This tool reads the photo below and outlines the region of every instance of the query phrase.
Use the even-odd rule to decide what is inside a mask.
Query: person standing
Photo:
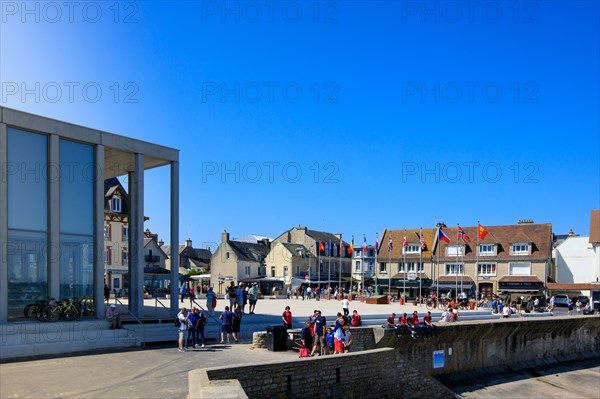
[[[230,302],[229,308],[233,310],[235,307],[237,303],[237,297],[235,284],[232,280],[229,287],[227,287],[227,294],[229,298],[229,302]]]
[[[550,306],[549,311],[553,311],[555,306],[555,296],[553,295],[550,299]]]
[[[286,328],[291,329],[292,327],[292,313],[289,306],[286,306],[282,316],[283,323]]]
[[[578,315],[581,315],[582,313],[582,303],[578,297],[576,304],[576,311]]]
[[[192,285],[189,289],[189,293],[190,307],[191,310],[193,308],[195,296],[195,292],[193,287]]]
[[[322,314],[320,310],[317,310],[316,314],[315,323],[315,338],[313,344],[313,348],[310,356],[314,356],[318,346],[321,349],[319,355],[324,350],[326,351],[325,341],[326,327],[326,318]]]
[[[345,296],[343,300],[342,301],[342,305],[344,316],[348,316],[349,314],[349,302],[347,297]]]
[[[242,318],[243,314],[242,310],[239,306],[234,313],[232,320],[232,332],[235,344],[236,343],[237,344],[239,340],[239,334],[241,326]]]
[[[188,313],[185,307],[182,307],[178,313],[177,317],[179,321],[178,334],[179,334],[178,341],[178,351],[182,352],[185,351],[184,344],[185,334],[187,330],[188,318]]]
[[[311,332],[311,324],[312,324],[310,320],[306,320],[301,332],[301,342],[303,345],[303,347],[310,351],[312,348],[312,344],[313,340]]]
[[[207,298],[206,304],[208,311],[208,312],[211,317],[214,317],[215,310],[217,303],[217,297],[215,293],[214,292],[213,287],[209,287],[207,294]]]
[[[255,308],[257,301],[259,293],[258,286],[255,282],[251,288],[250,288],[248,292],[249,304],[249,314],[254,314]]]
[[[241,309],[242,314],[244,310],[244,288],[243,283],[239,283],[239,284],[235,292],[237,299],[236,306],[235,310],[240,309]]]
[[[199,316],[197,308],[192,308],[190,313],[188,317],[188,333],[186,342],[184,348],[187,349],[191,340],[191,345],[194,349],[198,346],[197,337],[197,328],[196,330],[198,318]]]
[[[109,287],[108,287],[105,282],[104,287],[104,298],[107,303],[108,303],[110,296],[110,291]]]
[[[231,312],[229,306],[225,306],[225,310],[221,313],[220,317],[219,317],[222,323],[221,335],[221,339],[220,343],[223,344],[225,335],[226,334],[228,345],[230,342],[230,336],[232,332],[232,328],[233,312]]]
[[[182,282],[181,288],[180,286],[179,291],[181,297],[180,299],[182,304],[184,301],[184,300],[186,289],[183,283]]]
[[[202,340],[201,348],[204,348],[206,340],[204,330],[205,332],[205,327],[207,324],[207,319],[202,312],[199,312],[196,325],[196,342],[199,342],[199,338],[203,339]]]
[[[311,298],[311,296],[312,290],[310,286],[308,286],[306,290],[307,298],[309,301]]]

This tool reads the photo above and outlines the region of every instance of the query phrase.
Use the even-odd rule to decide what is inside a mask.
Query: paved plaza
[[[149,347],[144,349],[127,349],[118,351],[77,354],[11,362],[0,364],[0,398],[7,398],[166,398],[185,398],[188,391],[188,372],[196,368],[250,364],[276,360],[288,360],[297,358],[297,352],[270,352],[264,349],[254,349],[249,339],[242,340],[240,344],[222,345],[215,339],[203,349],[197,349],[182,353],[177,351],[175,326],[173,329],[173,342]],[[266,299],[258,302],[256,315],[247,315],[244,320],[264,321],[265,325],[276,324],[285,306],[289,304],[294,315],[294,327],[300,327],[300,323],[315,309],[320,309],[328,318],[341,310],[341,301]],[[356,309],[363,316],[387,315],[392,312],[397,313],[418,311],[421,315],[426,311],[425,306],[401,305],[397,303],[386,305],[370,305],[358,302],[350,302],[350,311]],[[220,299],[218,308],[222,309],[226,302]],[[590,375],[598,377],[598,368]],[[152,306],[152,301],[148,300],[146,306]]]

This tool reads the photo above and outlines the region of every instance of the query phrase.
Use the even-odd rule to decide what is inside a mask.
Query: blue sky
[[[1,3],[0,54],[1,105],[181,149],[181,240],[191,237],[196,247],[219,241],[223,228],[235,237],[253,233],[274,236],[296,225],[362,238],[365,233],[370,243],[384,227],[397,229],[434,226],[436,219],[449,225],[510,224],[522,219],[553,223],[553,232],[589,234],[589,210],[600,208],[599,43],[599,5],[598,1],[480,2],[472,10],[462,2],[407,2],[393,1],[281,2],[271,10],[264,2],[76,2],[71,10],[61,2]],[[146,226],[169,242],[168,167],[146,172]]]

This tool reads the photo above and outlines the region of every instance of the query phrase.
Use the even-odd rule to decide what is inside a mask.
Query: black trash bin
[[[287,328],[284,326],[269,326],[266,328],[267,334],[267,349],[270,351],[287,351]]]

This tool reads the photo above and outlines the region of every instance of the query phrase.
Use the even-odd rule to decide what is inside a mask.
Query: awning
[[[458,285],[457,287],[456,283],[436,283],[432,284],[429,288],[431,290],[435,290],[439,288],[439,289],[450,290],[456,289],[458,287],[459,291],[461,289],[461,285],[459,281]],[[462,287],[462,289],[469,290],[473,289],[473,284],[463,282]]]

